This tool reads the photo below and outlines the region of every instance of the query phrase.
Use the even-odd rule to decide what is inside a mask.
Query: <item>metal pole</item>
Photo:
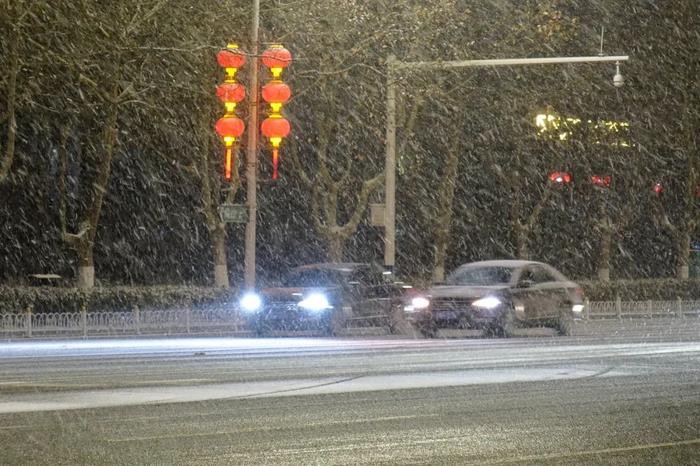
[[[395,191],[396,165],[396,94],[394,66],[396,62],[395,56],[390,55],[387,60],[387,95],[386,106],[387,112],[386,135],[385,170],[385,216],[384,220],[385,234],[385,240],[384,263],[387,270],[393,271],[395,263]]]
[[[248,137],[246,163],[247,200],[248,210],[248,216],[245,234],[245,265],[244,279],[246,288],[251,289],[255,287],[256,277],[256,228],[257,206],[257,150],[258,128],[258,70],[259,66],[258,51],[258,36],[260,0],[253,0],[253,13],[251,37],[250,92],[249,106]]]
[[[446,69],[470,67],[504,66],[525,65],[567,64],[582,63],[620,62],[629,60],[629,56],[623,55],[621,56],[599,56],[577,57],[551,57],[529,58],[503,59],[465,60],[457,61],[442,61],[420,62],[395,62],[395,70],[410,69],[414,70],[423,69],[433,70],[438,69]]]

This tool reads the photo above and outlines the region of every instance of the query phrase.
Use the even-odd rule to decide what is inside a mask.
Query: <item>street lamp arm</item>
[[[399,61],[393,61],[391,71],[408,70],[418,70],[425,69],[429,70],[474,67],[506,66],[527,65],[565,64],[582,63],[607,62],[620,62],[629,60],[629,56],[625,55],[619,56],[595,56],[573,57],[547,57],[525,58],[499,59],[464,60],[452,61],[403,62]]]

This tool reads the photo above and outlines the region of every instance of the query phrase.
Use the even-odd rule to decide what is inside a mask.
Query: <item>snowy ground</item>
[[[633,332],[629,336],[601,337],[413,340],[396,338],[334,339],[312,338],[245,339],[211,338],[174,339],[76,340],[0,343],[0,464],[273,464],[482,463],[623,464],[658,463],[695,464],[700,457],[700,338],[643,338]]]

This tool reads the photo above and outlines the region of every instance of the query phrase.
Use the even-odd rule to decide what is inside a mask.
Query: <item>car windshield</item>
[[[472,267],[459,269],[452,274],[447,278],[446,283],[450,285],[474,285],[485,286],[500,285],[509,283],[512,275],[512,269],[507,267],[491,266],[487,267]]]
[[[289,287],[314,287],[337,286],[347,281],[349,273],[340,270],[318,269],[306,269],[293,271],[283,280],[283,285]]]

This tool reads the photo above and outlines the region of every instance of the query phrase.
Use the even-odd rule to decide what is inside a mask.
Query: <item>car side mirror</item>
[[[522,288],[529,288],[533,286],[534,284],[535,283],[531,280],[521,280],[519,283],[519,287]]]

